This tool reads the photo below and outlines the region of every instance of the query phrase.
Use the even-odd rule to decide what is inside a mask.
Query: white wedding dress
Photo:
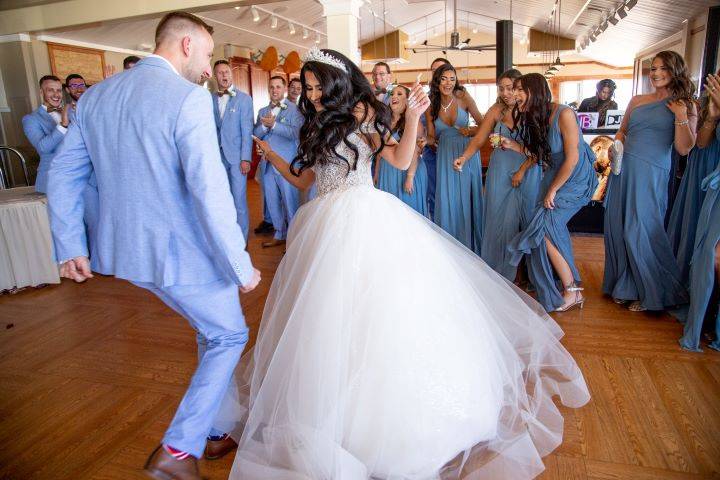
[[[230,478],[238,480],[320,480],[531,479],[544,469],[541,459],[562,442],[563,418],[550,397],[557,394],[564,405],[580,408],[590,397],[580,369],[559,341],[562,331],[537,303],[489,268],[479,257],[395,197],[374,188],[370,174],[371,150],[357,133],[350,138],[359,151],[357,169],[348,172],[347,162],[335,157],[329,165],[314,167],[319,196],[299,210],[288,235],[287,252],[278,268],[266,303],[255,348],[244,355],[236,374],[240,388],[222,408],[220,418],[240,426],[234,435],[240,443]],[[341,144],[336,151],[353,160],[351,149]]]

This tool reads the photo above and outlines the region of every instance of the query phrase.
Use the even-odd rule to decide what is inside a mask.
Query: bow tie
[[[218,91],[218,97],[221,97],[227,94],[227,95],[231,95],[231,91],[229,90],[224,90],[222,91]]]
[[[279,102],[277,103],[271,103],[270,106],[272,108],[279,108],[281,107],[281,103]]]
[[[387,93],[387,89],[383,88],[384,89],[376,89],[375,91],[375,95],[385,94]]]
[[[61,113],[62,112],[62,108],[60,107],[55,107],[47,106],[47,112],[50,113],[57,112]]]

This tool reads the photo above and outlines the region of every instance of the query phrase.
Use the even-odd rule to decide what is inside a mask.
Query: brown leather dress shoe
[[[160,444],[153,452],[148,459],[143,469],[147,475],[157,480],[208,480],[204,477],[201,477],[199,471],[196,457],[189,456],[181,460],[176,459],[170,454]]]
[[[206,446],[204,457],[208,460],[215,460],[224,456],[238,447],[238,444],[229,436],[227,436],[221,440],[208,440]]]
[[[274,247],[283,245],[287,244],[285,240],[280,240],[274,239],[271,241],[261,243],[263,248],[267,248]]]

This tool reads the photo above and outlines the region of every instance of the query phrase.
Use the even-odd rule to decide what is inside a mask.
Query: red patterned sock
[[[191,455],[187,452],[180,450],[178,450],[174,448],[169,445],[163,445],[164,449],[177,460],[183,460],[190,456]]]

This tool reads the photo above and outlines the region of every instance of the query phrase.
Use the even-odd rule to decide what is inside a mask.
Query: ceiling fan
[[[415,47],[411,49],[413,53],[423,52],[442,51],[444,55],[449,51],[481,51],[496,50],[496,44],[476,45],[470,45],[471,38],[460,41],[460,35],[457,28],[457,0],[453,0],[453,30],[450,36],[450,45],[446,46],[428,44],[427,40],[421,43],[422,46]]]

